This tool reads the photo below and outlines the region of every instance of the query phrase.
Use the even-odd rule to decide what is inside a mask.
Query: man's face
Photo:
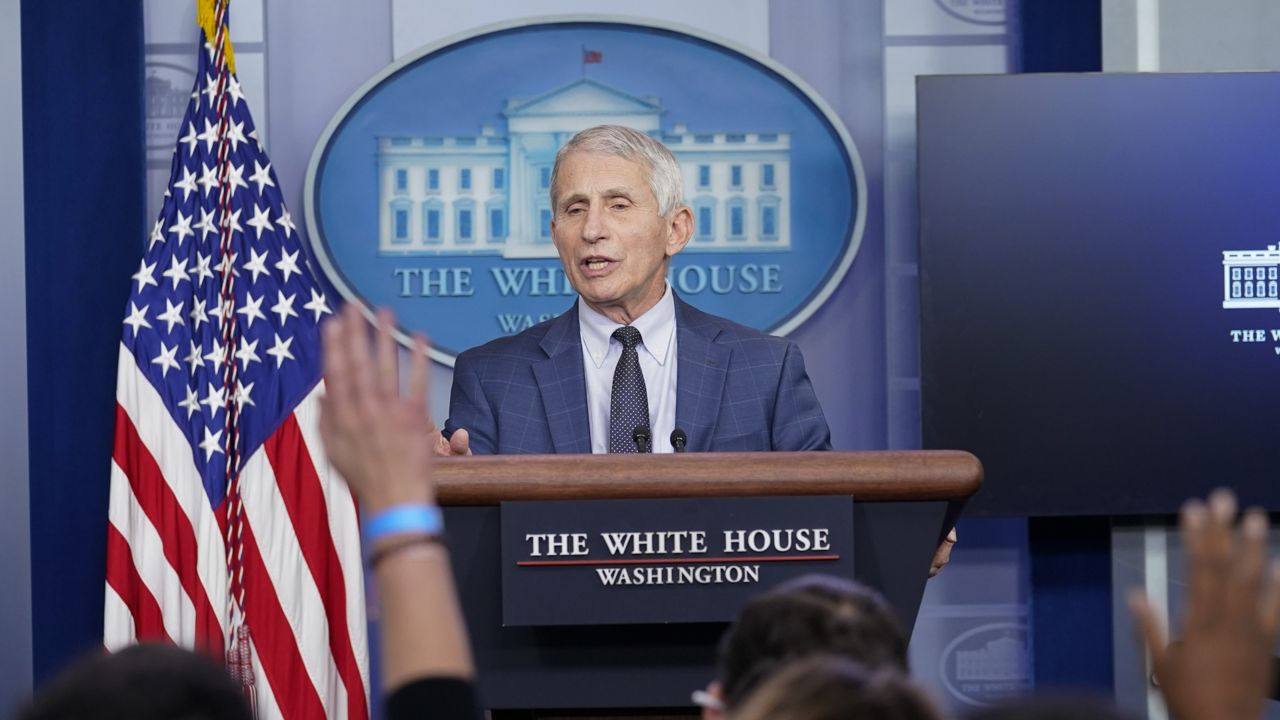
[[[558,170],[552,236],[572,286],[589,305],[619,323],[628,323],[656,304],[664,293],[667,258],[681,250],[688,241],[692,227],[692,213],[684,206],[662,217],[643,165],[617,156],[577,151],[563,158]]]

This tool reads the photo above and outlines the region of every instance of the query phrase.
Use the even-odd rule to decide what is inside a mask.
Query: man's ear
[[[675,255],[683,249],[691,239],[693,231],[693,214],[691,208],[682,205],[676,208],[668,221],[668,240],[665,250],[668,257]]]

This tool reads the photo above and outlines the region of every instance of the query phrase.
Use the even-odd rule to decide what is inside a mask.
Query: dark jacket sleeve
[[[812,384],[807,374],[800,349],[793,343],[788,343],[781,370],[772,420],[772,449],[778,451],[807,450],[831,450],[830,431]]]
[[[435,677],[416,680],[394,689],[386,701],[386,717],[390,720],[421,720],[427,718],[434,720],[481,720],[482,714],[475,688],[471,682],[459,678]]]
[[[485,394],[476,370],[476,362],[469,352],[459,355],[455,364],[450,402],[450,411],[442,432],[447,439],[458,429],[468,430],[470,448],[474,454],[493,454],[497,452],[497,429],[496,416]]]

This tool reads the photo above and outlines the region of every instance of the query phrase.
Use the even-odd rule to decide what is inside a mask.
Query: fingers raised
[[[368,339],[368,325],[355,303],[347,303],[342,312],[342,319],[344,326],[344,345],[350,372],[350,391],[353,395],[353,403],[358,401],[367,408],[379,398],[380,388],[376,380]]]
[[[376,383],[383,398],[393,398],[399,395],[399,376],[397,350],[393,334],[395,322],[394,317],[390,311],[384,308],[377,311],[374,348],[376,361]]]
[[[1280,560],[1275,560],[1269,566],[1266,579],[1263,586],[1259,607],[1260,617],[1264,632],[1269,636],[1270,642],[1274,643],[1276,634],[1280,629]]]
[[[1188,611],[1183,623],[1187,625],[1193,625],[1199,618],[1194,615],[1196,611],[1212,605],[1214,596],[1221,587],[1221,581],[1213,578],[1207,570],[1211,564],[1210,557],[1210,543],[1208,539],[1209,512],[1204,503],[1197,499],[1187,501],[1183,507],[1180,519],[1180,531],[1186,556],[1185,561],[1188,586]]]
[[[1166,644],[1165,632],[1161,620],[1142,591],[1134,589],[1129,594],[1127,600],[1132,615],[1136,620],[1151,659],[1152,666],[1155,670],[1157,675],[1165,680],[1171,679],[1165,677],[1164,656]]]
[[[1255,612],[1266,562],[1267,522],[1266,516],[1261,510],[1252,509],[1245,514],[1241,526],[1240,541],[1233,573],[1237,582],[1233,584],[1234,593],[1233,602],[1233,612]]]
[[[325,322],[322,332],[323,338],[323,357],[326,388],[325,403],[334,410],[340,412],[349,412],[355,397],[354,379],[350,353],[352,330],[348,321],[348,313],[344,310]]]
[[[420,414],[426,414],[427,408],[428,378],[428,345],[426,339],[420,335],[415,335],[412,347],[410,351],[410,371],[408,393],[408,400]]]

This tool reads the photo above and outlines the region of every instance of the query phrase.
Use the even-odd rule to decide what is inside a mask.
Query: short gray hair
[[[583,130],[576,134],[557,152],[550,182],[550,192],[553,209],[555,205],[558,176],[562,161],[569,155],[575,152],[597,153],[620,157],[646,166],[649,185],[658,205],[658,212],[665,216],[683,203],[683,188],[680,167],[670,150],[659,141],[644,133],[628,127],[616,125],[600,125]]]

